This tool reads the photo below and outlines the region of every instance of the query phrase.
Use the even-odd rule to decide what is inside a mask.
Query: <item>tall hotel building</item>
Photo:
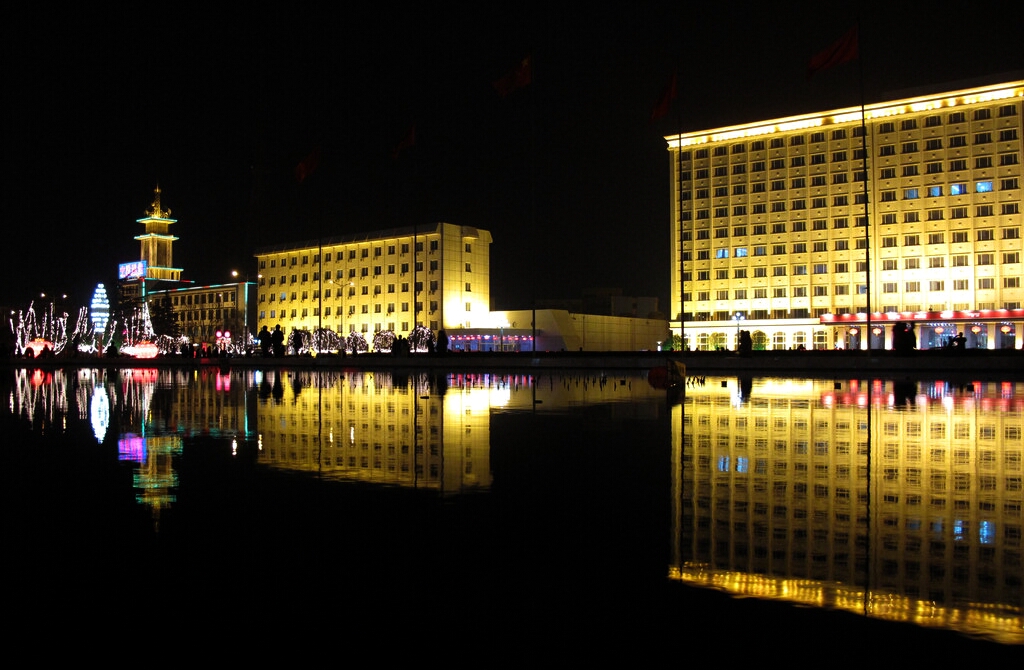
[[[1024,337],[1021,220],[1022,103],[1024,80],[877,103],[850,108],[668,136],[673,188],[671,310],[673,332],[683,334],[685,345],[695,349],[734,348],[740,328],[750,331],[756,348],[868,348],[891,348],[895,321],[915,323],[918,349],[944,346],[957,331],[965,334],[967,348],[1021,348]]]
[[[279,324],[284,331],[328,329],[340,334],[359,332],[367,336],[386,330],[404,335],[420,324],[433,331],[487,326],[490,312],[489,277],[489,251],[492,238],[487,230],[444,223],[429,226],[397,229],[269,247],[258,251],[258,327],[266,326],[272,331]]]

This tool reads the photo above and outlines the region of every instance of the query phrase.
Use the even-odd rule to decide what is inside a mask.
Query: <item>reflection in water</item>
[[[73,437],[77,423],[87,427],[92,449],[116,448],[117,461],[132,467],[133,509],[145,511],[150,529],[167,535],[163,521],[202,473],[203,446],[223,444],[223,458],[336,486],[352,483],[377,491],[421,490],[450,504],[496,490],[495,472],[505,472],[505,502],[544,500],[532,522],[551,517],[552,541],[560,520],[590,530],[604,527],[629,501],[594,494],[605,464],[616,474],[599,490],[636,492],[623,479],[647,482],[657,460],[642,460],[630,439],[671,452],[672,524],[657,523],[672,534],[669,578],[747,596],[774,598],[971,633],[1006,642],[1023,642],[1021,605],[1022,477],[1024,386],[1013,382],[969,384],[722,378],[689,385],[671,408],[671,431],[652,419],[666,411],[665,395],[634,375],[576,374],[393,374],[381,372],[284,370],[222,372],[207,368],[183,370],[14,371],[8,411],[40,435]],[[538,540],[523,524],[494,528],[494,537],[523,537],[524,556]],[[658,429],[631,436],[602,437],[626,418]],[[664,546],[664,539],[635,536],[628,552],[645,543]],[[558,489],[545,498],[518,486]],[[641,519],[629,518],[621,527],[645,529]],[[572,561],[598,563],[582,549]],[[665,557],[657,561],[657,578],[663,580]],[[573,443],[583,431],[593,443]],[[517,521],[524,509],[510,504]]]
[[[978,383],[956,387],[943,383],[830,382],[765,379],[742,391],[714,384],[690,390],[674,414],[677,555],[669,573],[679,580],[716,587],[740,595],[782,598],[804,604],[849,610],[875,617],[948,628],[1023,643],[1021,607],[1022,416],[1024,412],[1024,387],[1009,383]]]

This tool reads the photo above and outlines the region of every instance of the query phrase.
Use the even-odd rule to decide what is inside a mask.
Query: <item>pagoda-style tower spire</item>
[[[165,280],[180,281],[182,269],[172,267],[172,245],[177,238],[169,233],[169,226],[177,221],[170,218],[171,210],[163,208],[161,204],[161,188],[157,185],[151,208],[145,211],[146,217],[136,220],[145,226],[145,234],[134,237],[141,242],[141,252],[140,259],[147,262],[147,278]]]

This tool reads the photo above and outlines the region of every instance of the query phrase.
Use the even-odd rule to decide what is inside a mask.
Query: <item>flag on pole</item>
[[[664,93],[652,110],[650,117],[651,122],[656,121],[666,116],[670,111],[672,103],[677,96],[677,76],[674,72],[668,86]]]
[[[414,123],[408,130],[406,134],[395,147],[392,153],[393,158],[397,159],[401,152],[412,147],[416,141],[416,128]]]
[[[297,165],[294,171],[297,182],[300,184],[314,172],[318,166],[320,155],[320,151],[318,148],[313,150],[310,154]]]
[[[837,41],[811,58],[807,68],[807,78],[810,79],[814,74],[858,58],[859,50],[858,27],[855,25]]]
[[[531,57],[527,56],[510,72],[492,83],[500,97],[504,98],[517,90],[525,87],[531,83],[532,79],[532,68]]]

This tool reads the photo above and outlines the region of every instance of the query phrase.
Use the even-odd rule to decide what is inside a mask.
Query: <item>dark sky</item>
[[[264,245],[442,221],[492,230],[491,290],[495,309],[526,307],[534,290],[541,297],[576,297],[587,287],[617,287],[631,295],[656,296],[668,311],[670,162],[663,137],[679,128],[691,130],[860,104],[860,68],[868,103],[905,89],[1024,70],[1021,5],[954,9],[934,3],[862,3],[860,60],[805,80],[808,57],[840,37],[857,19],[847,3],[793,5],[791,10],[730,3],[617,4],[576,13],[527,2],[492,5],[480,10],[270,8],[242,5],[183,13],[158,4],[121,11],[92,7],[31,9],[1,27],[4,71],[2,216],[6,225],[0,301],[22,307],[40,292],[67,293],[84,305],[97,282],[114,283],[117,263],[138,259],[139,223],[159,182],[177,234],[174,263],[199,284],[229,281],[231,269],[254,270],[253,251]],[[502,99],[491,84],[530,54],[534,82]],[[649,113],[676,69],[680,72],[680,93],[671,116],[652,124]],[[300,186],[293,175],[296,165],[315,148],[321,150],[319,168]],[[392,151],[413,124],[418,141],[395,161]]]

